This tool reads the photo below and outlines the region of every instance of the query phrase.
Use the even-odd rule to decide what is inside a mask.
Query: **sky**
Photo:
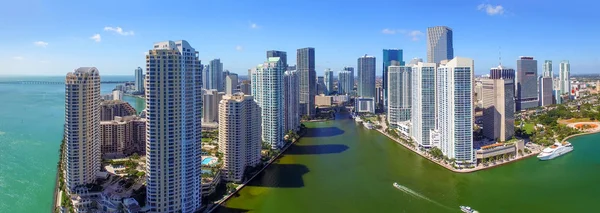
[[[538,61],[538,74],[542,74],[541,67],[544,60],[553,60],[556,75],[560,60],[570,60],[572,74],[587,74],[600,73],[600,15],[597,11],[600,2],[588,0],[551,1],[531,0],[503,0],[483,1],[461,0],[277,0],[248,1],[244,0],[201,0],[165,2],[145,0],[62,1],[21,0],[5,1],[0,9],[0,75],[63,75],[81,66],[96,66],[102,75],[133,75],[134,69],[145,66],[145,54],[156,42],[168,40],[186,40],[196,49],[203,64],[220,57],[225,69],[244,75],[251,68],[265,61],[267,50],[282,50],[288,53],[288,64],[293,65],[296,60],[296,48],[315,47],[317,75],[321,75],[327,67],[339,72],[344,66],[356,66],[358,57],[367,54],[377,57],[377,76],[382,74],[382,49],[403,48],[405,62],[416,57],[426,59],[426,27],[447,26],[453,29],[454,41],[454,55],[475,59],[475,74],[486,74],[501,61],[504,66],[515,68],[518,56],[534,56]]]

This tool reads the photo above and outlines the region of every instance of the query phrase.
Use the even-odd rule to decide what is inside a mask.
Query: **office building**
[[[111,93],[112,93],[112,100],[122,100],[123,95],[123,91],[121,90],[114,89]]]
[[[334,80],[333,71],[330,69],[326,69],[325,72],[324,77],[324,81],[327,93],[326,95],[328,95],[334,92]]]
[[[201,66],[197,51],[185,40],[167,41],[155,43],[147,56],[147,81],[148,89],[146,93],[147,106],[146,151],[146,206],[150,209],[149,212],[173,212],[190,213],[199,211],[201,204],[201,150],[202,88],[202,79]]]
[[[284,103],[284,132],[287,134],[290,130],[296,132],[298,131],[300,126],[299,99],[299,77],[297,71],[286,71],[283,78],[284,86],[284,91],[283,95]]]
[[[350,95],[352,94],[353,86],[354,83],[351,81],[353,80],[352,73],[351,71],[340,71],[338,74],[338,94],[343,94]]]
[[[223,159],[222,176],[225,181],[242,182],[245,169],[249,167],[253,167],[258,165],[260,161],[261,143],[261,111],[257,103],[254,101],[252,96],[237,93],[232,95],[225,95],[219,105],[219,114],[220,118],[219,127],[219,152],[223,154]]]
[[[553,92],[553,87],[552,82],[553,84],[552,78],[548,77],[540,77],[539,80],[539,90],[538,88],[539,96],[539,106],[546,106],[550,105],[554,103]]]
[[[144,72],[142,68],[140,67],[139,67],[135,69],[135,80],[134,85],[135,83],[136,92],[141,93],[145,92],[144,91]]]
[[[223,79],[223,63],[221,63],[220,59],[214,59],[210,61],[209,70],[210,77],[208,80],[209,85],[204,88],[209,89],[215,89],[219,91],[223,91],[223,84],[224,86]]]
[[[284,99],[283,94],[284,90],[283,85],[284,66],[279,57],[271,57],[265,62],[257,66],[252,73],[252,93],[261,110],[262,128],[262,141],[270,144],[272,149],[278,149],[283,146],[284,128]],[[314,106],[314,98],[313,96],[312,101]]]
[[[503,142],[511,139],[514,134],[515,111],[514,94],[514,79],[482,79],[483,89],[482,102],[483,100],[483,135],[489,139],[499,142]]]
[[[506,67],[499,65],[501,66],[491,68],[490,70],[490,74],[489,78],[492,79],[515,79],[515,70],[510,68],[506,68]]]
[[[355,100],[355,112],[362,113],[375,113],[375,102],[373,97],[357,97]]]
[[[438,122],[438,126],[440,137],[440,148],[444,155],[450,159],[455,159],[457,164],[470,164],[475,163],[473,148],[473,109],[472,94],[473,84],[472,86],[474,65],[473,59],[457,57],[444,64],[437,68],[436,84],[437,88]]]
[[[205,123],[212,123],[217,122],[219,121],[218,110],[218,105],[222,98],[225,94],[224,92],[219,92],[215,89],[211,89],[209,90],[203,90],[203,107],[202,122]]]
[[[376,57],[372,56],[365,55],[357,59],[358,71],[358,93],[357,95],[361,97],[376,97],[375,93],[376,67]]]
[[[267,58],[274,57],[279,57],[283,64],[285,68],[284,71],[288,70],[287,68],[289,67],[287,61],[287,53],[284,51],[273,50],[269,50],[268,52],[267,50]]]
[[[516,96],[516,110],[519,111],[537,107],[539,103],[538,102],[537,66],[537,61],[532,57],[521,56],[517,61]]]
[[[244,80],[240,85],[240,91],[246,95],[252,95],[251,92],[251,84],[250,80]],[[252,76],[248,76],[249,78]]]
[[[210,67],[210,65],[201,65],[202,69],[201,71],[202,73],[202,89],[210,89],[209,87],[211,86],[212,78]]]
[[[383,86],[377,85],[375,89],[375,100],[376,108],[378,108],[383,107],[384,103],[384,91],[382,87]]]
[[[545,60],[544,64],[543,65],[543,77],[548,77],[553,78],[553,71],[552,64],[552,60]]]
[[[229,95],[231,95],[237,92],[238,82],[238,75],[234,73],[229,73],[225,78],[225,93]]]
[[[411,134],[413,141],[421,147],[429,148],[434,146],[430,139],[430,132],[436,128],[436,83],[435,79],[436,73],[436,63],[428,63],[418,62],[412,67],[411,76],[412,83],[411,122]]]
[[[327,94],[328,92],[325,84],[324,77],[322,76],[318,76],[317,79],[317,94]]]
[[[392,65],[404,66],[405,65],[403,59],[403,50],[401,49],[383,49],[383,71],[382,75],[383,83],[382,81],[383,95],[383,100],[387,105],[388,92],[387,94],[388,82],[387,78],[388,74],[388,67]],[[393,61],[395,61],[399,64],[392,64]]]
[[[143,154],[145,153],[146,139],[146,119],[133,115],[124,117],[116,116],[113,120],[107,121],[101,121],[100,125],[101,149],[101,153],[103,158],[125,157],[134,153]]]
[[[113,120],[115,116],[123,117],[132,115],[136,115],[136,111],[128,102],[117,100],[106,100],[101,102],[100,107],[100,117],[101,121],[108,121]]]
[[[315,102],[316,106],[321,107],[331,107],[333,102],[333,96],[328,96],[321,94],[322,95],[315,96]]]
[[[409,121],[411,117],[411,112],[412,92],[413,92],[411,76],[412,71],[412,67],[404,66],[389,66],[387,79],[388,81],[387,117],[389,125],[396,128],[398,124],[402,122]]]
[[[559,77],[559,83],[560,87],[561,95],[568,94],[566,95],[571,95],[571,91],[570,74],[570,65],[568,60],[564,60],[560,62]]]
[[[299,49],[297,51],[297,71],[299,76],[300,98],[300,116],[306,115],[312,118],[315,114],[315,107],[314,98],[317,93],[316,81],[315,60],[315,49],[310,47]]]
[[[454,58],[453,49],[453,30],[445,26],[437,26],[435,27],[429,27],[427,30],[427,62],[432,63],[439,63],[444,60],[450,60]]]
[[[73,194],[76,187],[87,184],[94,183],[96,179],[96,175],[100,170],[101,165],[100,134],[100,77],[98,69],[94,67],[81,67],[71,72],[67,73],[65,80],[65,125],[64,134],[65,146],[63,162],[63,175],[67,190]]]

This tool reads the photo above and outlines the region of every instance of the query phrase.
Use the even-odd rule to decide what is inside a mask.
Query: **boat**
[[[401,189],[405,189],[406,188],[402,186],[395,182],[394,181],[393,185],[395,188],[403,190]]]
[[[373,124],[372,124],[368,122],[363,122],[363,126],[364,126],[368,129],[373,129],[374,128]]]
[[[462,212],[469,213],[477,213],[479,212],[474,209],[468,206],[459,206]]]
[[[363,120],[358,116],[356,116],[355,119],[356,122],[359,123],[363,122]]]
[[[557,142],[551,146],[546,148],[539,154],[538,154],[537,158],[541,160],[550,160],[563,155],[572,151],[574,149],[573,148],[572,144],[568,142],[564,142],[560,143]]]

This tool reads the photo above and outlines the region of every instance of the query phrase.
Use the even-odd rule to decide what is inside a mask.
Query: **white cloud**
[[[381,33],[386,34],[392,35],[395,34],[402,34],[411,37],[411,38],[413,41],[417,41],[421,38],[420,37],[424,35],[424,33],[418,30],[412,30],[396,29],[392,29],[386,28],[382,30]]]
[[[100,34],[96,34],[91,37],[89,38],[95,41],[96,42],[100,42],[101,41],[101,37]]]
[[[120,27],[106,27],[105,26],[104,31],[112,31],[120,35],[127,36],[131,35],[132,37],[134,34],[134,32],[132,31],[122,31],[124,30]]]
[[[396,34],[397,32],[397,30],[390,29],[386,28],[387,29],[383,29],[382,32],[384,34]]]
[[[24,60],[24,57],[20,56],[16,56],[11,59],[18,60]]]
[[[45,47],[48,46],[48,43],[43,41],[38,41],[34,42],[34,45],[41,47]]]
[[[488,15],[492,16],[496,15],[500,15],[504,14],[505,10],[504,10],[503,6],[499,5],[493,6],[495,5],[487,4],[481,4],[479,5],[478,5],[477,9],[481,11],[485,11]]]
[[[242,51],[243,49],[243,47],[239,45],[234,48],[238,51]]]
[[[413,30],[407,33],[407,35],[411,37],[413,41],[418,41],[420,37],[424,35],[424,33],[418,30]]]
[[[250,28],[255,29],[257,29],[261,27],[255,23],[250,22],[252,23],[250,23]]]

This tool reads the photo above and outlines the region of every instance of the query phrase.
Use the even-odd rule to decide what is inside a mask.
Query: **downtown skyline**
[[[162,32],[154,28],[155,24],[170,22],[183,15],[164,17],[151,25],[146,22],[148,15],[127,13],[108,16],[102,14],[117,10],[141,11],[152,10],[154,6],[128,3],[115,7],[105,2],[88,5],[103,13],[85,10],[87,4],[73,3],[62,9],[56,9],[62,5],[49,5],[42,2],[32,4],[12,2],[7,6],[15,9],[33,6],[27,9],[39,15],[35,17],[29,17],[9,11],[1,15],[15,22],[0,24],[0,29],[7,33],[0,37],[12,42],[4,47],[8,50],[0,54],[0,63],[4,64],[0,75],[61,75],[64,70],[82,64],[89,64],[97,67],[107,75],[131,75],[131,70],[145,63],[139,57],[147,51],[146,44],[161,41],[167,38],[186,39],[198,46],[199,57],[204,65],[213,59],[220,58],[225,68],[235,73],[243,73],[263,58],[265,51],[273,49],[287,51],[290,66],[296,64],[293,55],[294,50],[307,46],[314,47],[318,54],[315,65],[316,74],[321,76],[326,67],[338,72],[345,66],[354,66],[354,59],[365,54],[381,57],[381,50],[393,48],[403,49],[405,61],[415,57],[426,58],[426,27],[447,26],[453,29],[455,56],[471,57],[476,61],[475,74],[486,74],[490,67],[497,66],[500,48],[503,65],[516,68],[516,59],[521,55],[534,56],[540,60],[571,61],[573,74],[595,73],[600,65],[600,59],[594,51],[598,48],[593,36],[600,29],[590,22],[596,14],[574,5],[563,5],[556,7],[527,2],[494,2],[464,1],[447,8],[439,5],[428,9],[435,11],[450,9],[461,12],[462,17],[447,17],[435,14],[415,22],[399,24],[393,21],[395,16],[385,12],[394,7],[380,8],[380,4],[396,4],[410,11],[425,9],[427,4],[410,5],[400,3],[380,2],[359,6],[353,1],[348,2],[346,9],[332,9],[338,2],[333,1],[313,4],[290,2],[274,6],[294,9],[275,12],[285,18],[275,21],[251,13],[251,9],[259,6],[249,3],[231,4],[213,3],[189,3],[200,6],[227,10],[237,16],[219,18],[219,22],[213,23],[203,20],[190,27],[190,21],[175,24],[172,30]],[[308,8],[318,14],[305,20],[297,17],[283,16],[287,13]],[[80,13],[86,11],[86,16],[79,20],[71,20],[60,12],[66,9]],[[343,30],[345,23],[352,23],[359,31],[341,36],[338,32]],[[360,10],[371,11],[383,10],[364,20],[353,13]],[[318,36],[309,37],[288,33],[291,25],[298,30],[313,33]],[[573,31],[579,32],[576,39],[568,39],[566,34]],[[382,75],[382,65],[377,63],[377,77]],[[528,32],[524,33],[496,33],[499,28],[511,32]],[[545,12],[530,13],[534,7]],[[207,28],[216,33],[202,34]],[[578,24],[568,24],[578,19]],[[558,71],[558,62],[553,68]],[[207,11],[205,16],[215,12]],[[587,14],[584,20],[581,14]],[[542,70],[540,62],[538,70]]]

